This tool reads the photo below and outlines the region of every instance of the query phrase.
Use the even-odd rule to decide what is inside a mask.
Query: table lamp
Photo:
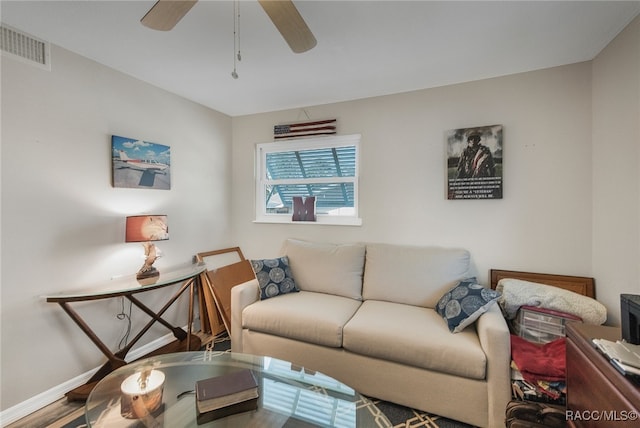
[[[126,231],[125,242],[142,242],[145,252],[145,260],[143,265],[137,273],[137,279],[140,279],[158,276],[159,272],[153,265],[154,261],[160,256],[159,252],[151,241],[169,240],[167,220],[167,215],[141,215],[139,216],[128,216],[126,219]]]

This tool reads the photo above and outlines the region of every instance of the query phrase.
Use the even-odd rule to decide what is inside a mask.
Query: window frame
[[[304,224],[335,225],[361,226],[362,221],[359,215],[359,188],[360,148],[361,134],[339,136],[328,136],[315,138],[293,139],[256,144],[255,155],[255,223]],[[312,183],[322,183],[331,182],[353,183],[354,215],[339,215],[317,214],[315,222],[303,221],[292,221],[292,213],[280,214],[266,212],[265,189],[267,185],[301,183],[307,184]],[[266,168],[266,158],[268,153],[310,150],[341,147],[355,146],[355,172],[353,177],[343,177],[295,179],[277,180],[267,179]]]

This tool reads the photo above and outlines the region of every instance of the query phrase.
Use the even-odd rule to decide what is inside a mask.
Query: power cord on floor
[[[126,346],[131,332],[131,319],[132,303],[133,302],[129,301],[128,313],[125,312],[125,304],[124,297],[121,297],[121,309],[120,313],[116,314],[116,318],[119,320],[126,320],[127,322],[126,330],[118,345],[118,349],[121,350]]]

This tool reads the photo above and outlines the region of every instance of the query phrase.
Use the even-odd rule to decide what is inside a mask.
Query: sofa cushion
[[[350,298],[314,292],[302,291],[283,295],[277,298],[258,301],[246,307],[242,313],[242,327],[248,329],[310,343],[331,347],[341,347],[343,339],[343,326],[353,316],[362,302]]]
[[[386,244],[367,244],[366,267],[364,275],[363,296],[365,300],[379,300],[433,308],[443,294],[459,281],[470,276],[470,253],[463,249],[405,246]]]
[[[443,319],[432,309],[381,301],[366,300],[354,316],[344,327],[343,348],[352,352],[398,363],[468,378],[485,379],[487,360],[474,328],[467,329],[458,334],[452,335]]]
[[[250,261],[254,272],[259,283],[260,291],[260,299],[262,300],[280,295],[299,291],[291,272],[289,265],[288,257],[284,256],[276,259],[263,259]]]
[[[361,244],[337,244],[315,243],[299,240],[287,239],[283,247],[283,254],[288,256],[292,272],[300,290],[317,292],[352,298],[352,299],[362,300],[362,283],[365,255],[365,246]]]
[[[495,304],[501,293],[491,289],[486,288],[476,282],[476,278],[471,278],[459,282],[455,287],[445,293],[438,302],[436,306],[436,310],[441,317],[446,321],[451,332],[458,333],[477,320],[491,305]]]

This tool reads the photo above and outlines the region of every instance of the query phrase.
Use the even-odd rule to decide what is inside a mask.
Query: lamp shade
[[[168,240],[169,238],[167,219],[167,215],[142,215],[140,216],[128,216],[126,219],[126,227],[125,242],[142,242]]]

